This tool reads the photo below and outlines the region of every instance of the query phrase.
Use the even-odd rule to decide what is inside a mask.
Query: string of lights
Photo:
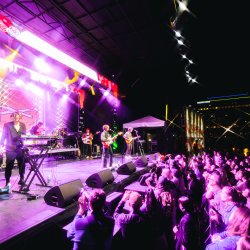
[[[195,15],[189,10],[187,6],[189,2],[188,0],[174,0],[173,3],[174,5],[175,15],[170,18],[170,26],[173,31],[175,40],[176,40],[177,44],[177,48],[179,52],[182,62],[183,60],[184,66],[185,76],[189,85],[190,86],[194,84],[199,84],[198,79],[197,81],[198,77],[193,73],[194,63],[194,62],[190,55],[191,53],[189,42],[180,31],[180,28],[178,28],[180,21],[179,21],[181,16],[184,12],[189,14],[195,17]]]

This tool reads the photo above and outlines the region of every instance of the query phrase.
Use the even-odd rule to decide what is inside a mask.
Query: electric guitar
[[[97,133],[92,134],[92,136],[87,137],[87,136],[84,135],[86,134],[83,134],[82,140],[84,144],[92,144],[94,134],[95,135],[100,134],[100,131],[95,132]],[[89,134],[91,135],[91,133]]]
[[[136,139],[142,137],[140,136],[135,136],[137,137],[128,138],[130,139],[125,139],[126,143],[128,144],[132,143],[132,141]]]
[[[123,134],[123,132],[118,132],[118,133],[107,141],[102,141],[103,146],[106,148],[107,148],[114,142],[117,137],[118,136]]]

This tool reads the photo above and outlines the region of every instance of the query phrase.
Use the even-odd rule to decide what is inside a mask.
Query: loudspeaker
[[[75,181],[68,182],[59,186],[55,186],[50,189],[45,195],[44,197],[44,201],[49,205],[62,208],[66,206],[75,201],[75,199],[77,199],[80,191],[83,186],[83,185],[80,179],[76,179],[78,180],[73,180]]]
[[[117,173],[123,175],[129,175],[136,171],[136,167],[132,161],[129,162],[122,165],[117,169]]]
[[[134,160],[134,165],[137,167],[144,167],[148,164],[148,160],[147,160],[146,156],[142,155],[144,156],[142,156],[135,161]]]
[[[113,183],[114,179],[114,177],[110,169],[106,169],[96,173],[95,173],[88,177],[85,182],[89,187],[98,188],[103,188],[105,185]]]

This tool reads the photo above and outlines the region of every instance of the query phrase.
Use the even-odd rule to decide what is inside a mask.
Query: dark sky
[[[103,59],[98,62],[98,56],[105,53],[100,53],[95,57],[96,65],[92,65],[99,73],[103,73],[107,78],[118,84],[123,103],[128,107],[132,116],[125,119],[139,118],[150,114],[163,119],[165,112],[165,105],[169,103],[169,114],[173,115],[185,105],[214,96],[223,96],[248,93],[249,89],[249,65],[248,61],[249,51],[249,14],[245,2],[220,0],[190,0],[188,6],[192,14],[185,12],[179,15],[173,10],[173,0],[118,1],[113,0],[114,6],[117,11],[122,9],[122,17],[113,23],[114,33],[112,39],[117,42],[117,47],[125,50],[123,51],[118,50],[117,54],[113,52],[105,58],[106,63],[102,64]],[[188,58],[193,60],[194,64],[188,68],[193,78],[197,78],[198,84],[189,84],[185,76],[186,60],[182,60],[180,53],[187,54]],[[176,27],[183,34],[186,46],[178,47],[173,31],[170,27],[170,20],[177,20]],[[100,52],[112,51],[112,49],[101,46]],[[124,22],[125,27],[119,25],[119,20]],[[85,3],[90,3],[95,10],[93,0]],[[101,72],[102,66],[106,69]],[[96,8],[100,5],[96,2]],[[119,41],[119,37],[125,38]]]
[[[178,20],[178,26],[184,36],[184,40],[189,48],[178,49],[177,45],[172,32],[167,25],[162,33],[162,37],[152,45],[147,56],[147,63],[132,62],[121,70],[117,79],[120,91],[127,95],[123,100],[133,111],[134,117],[141,117],[149,114],[158,116],[160,119],[165,113],[165,104],[169,102],[169,111],[175,113],[175,110],[185,105],[214,96],[225,96],[243,93],[248,93],[249,87],[249,65],[248,61],[249,49],[249,40],[248,35],[249,31],[247,13],[245,6],[234,1],[190,1],[190,9],[193,15],[185,13],[180,16]],[[187,53],[188,57],[195,62],[189,69],[193,77],[197,77],[198,84],[194,84],[190,85],[185,77],[185,68],[186,64],[185,60],[181,60],[180,53]],[[166,44],[165,48],[161,46],[157,46],[157,42]]]

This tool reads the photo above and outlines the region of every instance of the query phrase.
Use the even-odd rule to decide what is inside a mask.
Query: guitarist
[[[106,124],[102,126],[103,130],[100,137],[102,144],[102,167],[105,168],[107,167],[108,159],[109,157],[109,168],[112,168],[113,159],[113,155],[112,144],[115,140],[117,136],[122,134],[122,132],[118,132],[113,138],[109,132],[110,130],[110,126]]]
[[[109,167],[112,167],[113,161],[113,151],[111,146],[113,142],[111,134],[109,133],[110,127],[109,125],[105,124],[104,123],[103,128],[102,126],[103,130],[100,137],[101,137],[102,147],[102,167],[105,168],[107,167],[108,157],[109,159]]]
[[[84,132],[82,136],[83,145],[84,157],[85,155],[86,159],[92,159],[92,145],[93,137],[93,133],[91,133],[89,128],[86,128],[85,134]]]
[[[125,134],[123,136],[124,140],[125,138],[126,146],[126,150],[125,154],[127,157],[131,157],[133,148],[133,134],[132,136],[133,128],[131,127],[129,127]]]

